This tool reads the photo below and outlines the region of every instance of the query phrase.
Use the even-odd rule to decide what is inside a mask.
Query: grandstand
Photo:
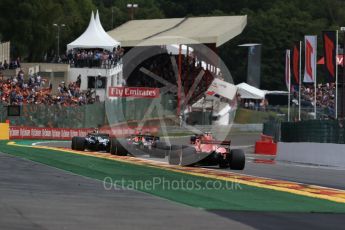
[[[10,119],[12,123],[19,126],[56,127],[91,127],[108,125],[109,123],[134,122],[143,118],[154,119],[160,116],[177,118],[181,116],[192,117],[186,114],[197,108],[194,104],[206,99],[205,94],[215,79],[231,82],[231,77],[229,73],[223,70],[222,65],[216,54],[217,48],[242,32],[246,24],[247,16],[205,17],[144,20],[132,20],[107,33],[103,30],[97,12],[96,16],[91,15],[89,26],[81,36],[67,45],[65,64],[50,64],[49,67],[42,63],[26,64],[25,75],[22,82],[22,73],[16,73],[6,85],[16,84],[16,90],[22,89],[22,83],[25,87],[33,77],[34,84],[30,85],[29,90],[35,89],[40,97],[32,97],[15,103],[23,106],[22,112],[26,116],[18,117],[8,117],[2,107],[1,120]],[[120,98],[116,100],[108,100],[108,87],[124,85],[130,87],[148,87],[161,89],[161,102],[164,111],[159,115],[155,109],[147,118],[146,112],[153,99],[141,98]],[[230,102],[218,97],[213,97],[209,95],[207,101],[211,99],[219,110],[216,114],[224,113],[224,109]],[[52,77],[53,69],[60,69],[63,65],[63,78]],[[111,113],[117,115],[112,118],[107,117],[106,107],[114,109]],[[8,94],[2,106],[12,103]],[[42,112],[45,105],[50,105],[49,109],[47,113]],[[164,88],[165,83],[169,84],[168,89]],[[39,114],[40,119],[36,119],[35,114]],[[33,67],[35,73],[29,73]],[[209,123],[212,119],[212,115],[209,120],[204,122]],[[69,121],[60,118],[67,117]],[[99,116],[103,119],[94,119]],[[39,75],[46,73],[44,77]],[[42,82],[37,83],[41,78]]]
[[[224,17],[206,17],[186,18],[164,19],[140,20],[132,20],[107,33],[119,42],[126,51],[123,61],[123,73],[127,86],[162,88],[167,85],[173,85],[176,89],[167,93],[176,97],[176,116],[183,116],[195,108],[194,104],[206,96],[206,92],[215,78],[220,79],[226,82],[232,82],[231,76],[226,70],[223,74],[223,68],[220,68],[221,62],[216,54],[217,48],[242,32],[246,24],[247,16],[226,16]],[[219,95],[211,99],[219,103]],[[214,113],[219,114],[220,110]]]

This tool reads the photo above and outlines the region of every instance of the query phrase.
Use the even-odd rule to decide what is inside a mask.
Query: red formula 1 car
[[[182,146],[176,150],[171,150],[169,154],[169,164],[187,166],[212,166],[217,165],[221,168],[228,168],[236,170],[243,170],[245,166],[245,155],[243,150],[239,149],[230,149],[230,141],[218,141],[214,139],[211,133],[204,133],[206,134],[197,135],[190,137],[190,145]]]

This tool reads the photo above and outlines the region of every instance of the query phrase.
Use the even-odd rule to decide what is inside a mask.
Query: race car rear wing
[[[157,136],[152,135],[140,134],[133,134],[128,137],[132,138],[134,137],[143,138],[141,137],[152,139],[157,140],[161,139]]]
[[[221,145],[225,145],[229,146],[231,143],[231,141],[225,141],[209,140],[201,140],[201,144],[212,144]]]

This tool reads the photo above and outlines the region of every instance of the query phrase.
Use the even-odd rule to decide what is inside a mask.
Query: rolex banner
[[[303,82],[307,83],[311,83],[315,82],[316,74],[316,65],[317,45],[317,36],[305,36],[305,65],[304,78]]]
[[[335,77],[336,69],[336,46],[337,48],[336,41],[336,31],[323,31],[323,36],[324,56],[324,63],[325,71],[327,76],[330,81],[334,81],[336,76]]]

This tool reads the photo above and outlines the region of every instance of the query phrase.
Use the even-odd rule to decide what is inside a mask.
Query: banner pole
[[[340,98],[341,97],[340,103],[341,105],[340,110],[340,115],[341,119],[344,119],[345,101],[344,102],[345,98],[345,61],[344,56],[345,58],[345,51],[344,53],[345,47],[345,32],[343,27],[341,27],[341,29],[343,32],[343,45],[342,62],[342,74],[341,87],[342,89],[341,94]]]
[[[290,122],[290,108],[291,92],[291,74],[290,59],[291,61],[290,54],[290,50],[287,50],[287,51],[289,55],[288,58],[289,56],[288,65],[288,73],[287,73],[289,77],[289,89],[288,104],[288,122]]]
[[[338,55],[338,30],[336,30],[336,71],[335,75],[336,75],[335,86],[336,90],[335,88],[335,119],[338,119],[338,61],[337,63]]]
[[[178,62],[178,75],[177,84],[178,88],[177,97],[177,115],[179,119],[181,115],[181,92],[182,88],[181,84],[182,65],[182,46],[180,43],[179,47]]]
[[[314,74],[314,78],[315,82],[314,87],[314,104],[315,102],[314,107],[314,119],[317,119],[317,97],[316,99],[317,95],[316,91],[317,89],[317,38],[315,35],[316,39],[316,45],[315,49],[316,48],[315,52],[314,56],[315,54],[315,58],[314,69],[315,69]]]
[[[301,81],[301,61],[302,45],[302,41],[300,41],[299,48],[299,105],[298,118],[300,122],[301,120],[301,84],[302,86]]]
[[[344,103],[345,97],[345,61],[344,56],[345,58],[345,51],[344,53],[345,47],[345,34],[344,29],[342,26],[341,29],[343,32],[343,52],[341,58],[342,56],[342,71],[341,86],[342,92],[341,90],[341,95],[340,106],[341,104],[340,111],[340,115],[341,119],[344,119],[345,101]]]

